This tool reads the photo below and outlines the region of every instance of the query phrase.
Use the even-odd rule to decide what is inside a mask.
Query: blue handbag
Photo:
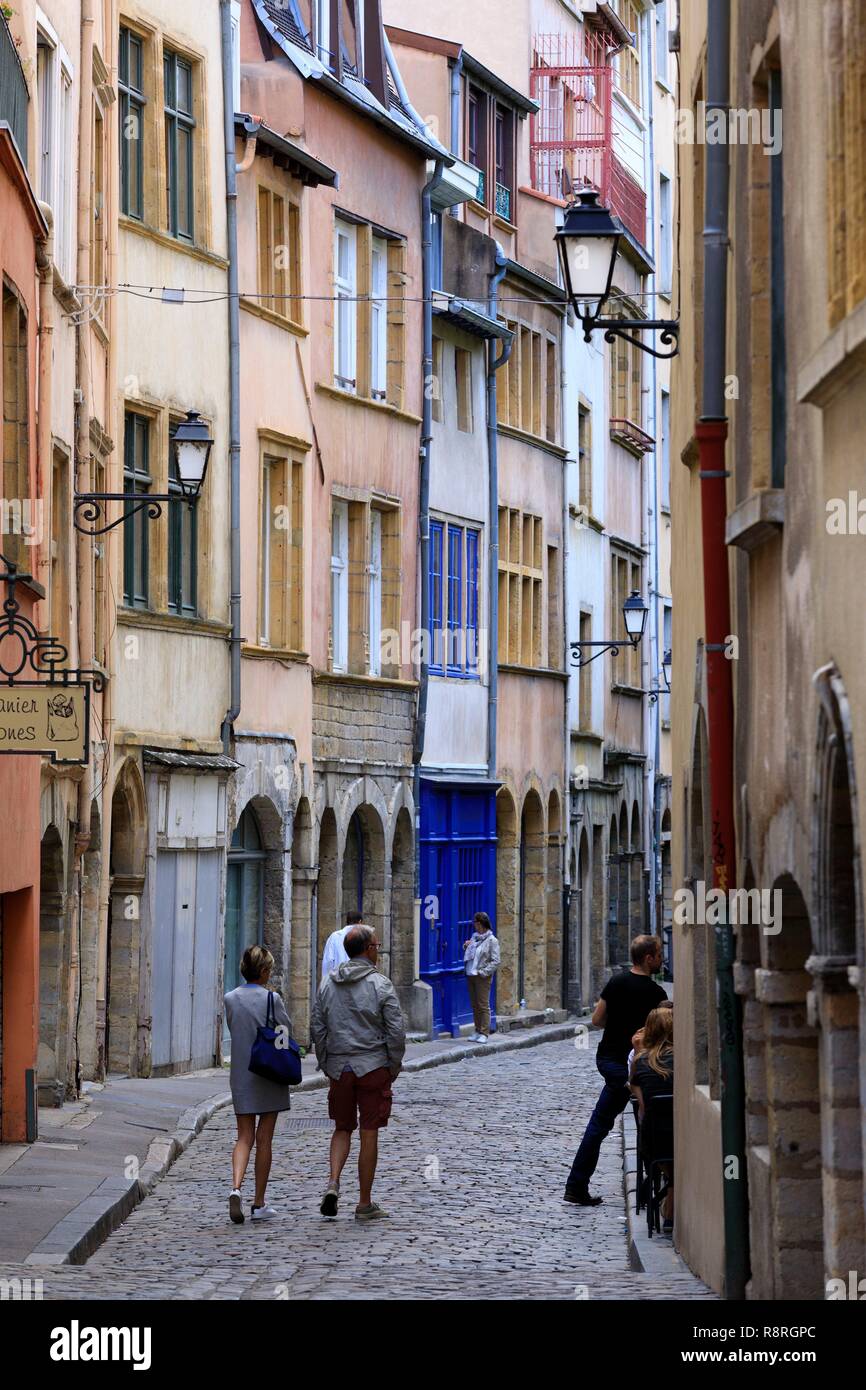
[[[256,1038],[251,1051],[249,1066],[250,1071],[271,1081],[285,1085],[298,1085],[302,1080],[301,1053],[299,1045],[291,1038],[287,1036],[285,1028],[281,1026],[278,1038],[273,991],[268,991],[268,1003],[265,1024],[258,1027]]]

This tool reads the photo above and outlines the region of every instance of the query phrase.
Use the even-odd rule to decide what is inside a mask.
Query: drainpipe
[[[700,451],[708,721],[713,870],[713,885],[726,893],[735,884],[736,860],[733,796],[733,706],[732,667],[724,653],[725,638],[730,632],[730,599],[725,527],[727,501],[725,383],[729,176],[728,145],[706,144],[704,244],[703,409],[695,431]],[[725,1248],[725,1298],[743,1300],[749,1271],[748,1211],[741,1011],[733,980],[734,936],[726,910],[724,923],[715,928],[721,1083],[722,1160],[727,1170],[732,1157],[737,1177],[723,1179]],[[730,0],[708,0],[707,77],[707,124],[718,110],[727,124],[730,90]]]
[[[660,689],[659,596],[659,499],[658,476],[658,378],[657,359],[651,356],[650,425],[649,433],[656,443],[652,453],[651,479],[647,479],[647,509],[651,510],[648,525],[652,557],[650,659],[648,665],[649,681],[643,683]],[[660,772],[661,692],[655,702],[647,702],[647,718],[649,725],[647,743],[653,745],[653,772],[647,774],[646,793],[650,815],[645,816],[643,825],[650,875],[649,911],[650,931],[662,938],[662,925],[658,919],[660,842],[661,817],[658,791]],[[657,261],[656,222],[656,173],[654,139],[654,79],[650,64],[647,64],[646,77],[647,141],[649,178],[649,247],[653,265]],[[655,269],[650,277],[652,302],[655,306],[658,274]]]
[[[421,193],[422,250],[422,421],[419,458],[419,504],[420,626],[425,629],[429,607],[429,507],[432,430],[432,396],[429,387],[433,371],[432,297],[432,193],[442,179],[445,161],[440,158],[435,161],[434,171]],[[424,749],[429,680],[429,652],[427,640],[421,642],[418,694],[413,745],[413,790],[415,821],[414,892],[417,916],[417,926],[420,931],[421,862],[420,827],[421,821],[420,798],[421,766]]]
[[[52,351],[54,325],[53,310],[53,265],[54,253],[53,212],[49,205],[40,201],[39,208],[48,228],[45,242],[36,242],[36,260],[39,282],[38,370],[40,407],[37,420],[36,498],[42,501],[41,514],[37,519],[37,536],[35,577],[50,595],[50,520],[52,513],[53,472],[51,443]],[[49,630],[49,602],[42,600],[44,618],[37,625],[43,630]],[[49,523],[48,536],[45,527],[46,519]]]
[[[488,342],[487,405],[488,469],[489,490],[488,511],[488,718],[488,778],[495,778],[497,759],[498,673],[498,568],[499,546],[498,513],[498,449],[496,372],[511,356],[512,342],[507,342],[497,356],[492,341]],[[491,318],[497,319],[498,288],[506,272],[507,259],[501,245],[497,241],[495,255],[495,270],[490,279],[489,312]]]
[[[230,561],[230,705],[224,717],[221,733],[224,753],[230,752],[234,723],[241,709],[240,489],[240,335],[237,230],[237,187],[234,124],[234,92],[232,59],[231,0],[220,0],[224,126],[228,275],[229,359]]]
[[[450,83],[450,151],[455,157],[460,158],[461,143],[460,120],[461,92],[461,85],[463,66],[463,50],[461,46],[457,56],[451,64]]]

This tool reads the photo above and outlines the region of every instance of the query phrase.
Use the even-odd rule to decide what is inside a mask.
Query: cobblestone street
[[[227,1214],[229,1156],[234,1134],[233,1112],[221,1110],[150,1196],[82,1268],[1,1267],[0,1275],[43,1273],[45,1298],[211,1299],[466,1298],[481,1296],[505,1299],[711,1299],[715,1295],[686,1273],[664,1277],[633,1272],[629,1267],[622,1185],[622,1146],[616,1133],[605,1143],[595,1185],[605,1204],[593,1210],[564,1205],[562,1189],[577,1140],[599,1090],[592,1050],[577,1050],[570,1041],[440,1067],[398,1079],[392,1120],[381,1141],[379,1177],[373,1194],[392,1218],[370,1226],[355,1223],[357,1135],[343,1179],[343,1200],[337,1221],[321,1219],[317,1206],[326,1181],[329,1131],[324,1090],[299,1094],[277,1130],[270,1200],[282,1213],[277,1222],[231,1226]],[[245,1206],[253,1192],[249,1175],[244,1190]]]

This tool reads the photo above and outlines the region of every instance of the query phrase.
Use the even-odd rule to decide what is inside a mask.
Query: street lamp
[[[176,493],[157,494],[127,491],[120,493],[75,493],[73,523],[76,530],[84,534],[99,535],[109,531],[144,509],[149,520],[156,519],[162,515],[162,504],[179,500]],[[203,486],[213,442],[207,424],[196,411],[188,411],[173,433],[170,446],[173,452],[182,495],[191,508],[197,500]],[[106,513],[105,503],[116,502],[124,504],[122,514],[113,520],[96,524]],[[88,526],[79,522],[79,512],[83,521],[94,523]]]
[[[649,609],[637,591],[632,591],[622,605],[622,611],[626,634],[625,638],[594,640],[580,640],[570,644],[572,664],[579,668],[587,665],[605,650],[610,650],[615,657],[619,649],[626,641],[636,648],[644,634]],[[590,656],[584,656],[584,648],[599,648]]]
[[[655,703],[661,693],[669,694],[671,689],[672,661],[671,650],[667,649],[664,654],[662,664],[662,676],[664,683],[664,689],[659,686],[651,688],[649,692],[649,697],[650,703]]]
[[[605,342],[612,343],[616,337],[624,338],[657,358],[670,358],[678,353],[679,320],[669,319],[645,319],[601,318],[601,310],[610,293],[620,241],[624,233],[623,225],[607,208],[599,204],[597,190],[590,186],[578,191],[577,198],[566,207],[563,224],[555,234],[567,296],[582,324],[585,341],[590,342],[593,330],[603,329]],[[661,343],[673,345],[670,351],[661,351],[642,341],[636,334],[647,331],[660,331]]]

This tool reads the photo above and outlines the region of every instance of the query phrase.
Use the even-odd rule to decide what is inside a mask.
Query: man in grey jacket
[[[401,1009],[392,982],[377,971],[378,944],[374,930],[363,924],[351,927],[342,942],[349,959],[331,972],[321,985],[312,1014],[311,1031],[319,1067],[330,1079],[328,1107],[335,1127],[330,1146],[330,1183],[319,1207],[323,1216],[336,1217],[341,1173],[349,1155],[352,1131],[360,1125],[359,1183],[361,1196],[355,1212],[356,1221],[371,1221],[388,1215],[371,1199],[378,1154],[378,1129],[387,1125],[392,1105],[392,1083],[401,1070],[406,1041]]]

